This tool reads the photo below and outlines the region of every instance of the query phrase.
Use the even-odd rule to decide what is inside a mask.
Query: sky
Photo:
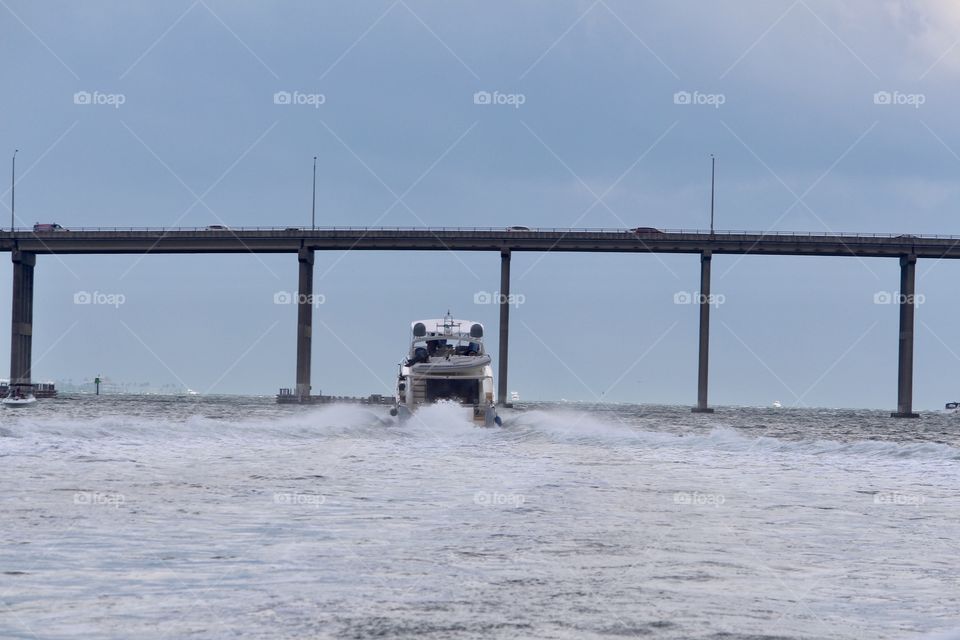
[[[43,2],[0,0],[0,86],[5,87],[0,132],[0,168],[17,152],[17,226],[54,221],[67,227],[300,226],[310,224],[312,159],[317,156],[317,224],[324,225],[705,229],[709,224],[710,154],[717,156],[717,229],[960,235],[960,127],[955,116],[960,90],[960,8],[945,0],[539,1],[190,2]],[[208,393],[270,394],[294,384],[296,309],[274,301],[277,293],[296,290],[297,262],[293,255],[226,256],[39,256],[35,273],[34,378],[79,381],[100,375],[119,381],[179,385]],[[899,284],[896,259],[720,256],[714,257],[710,404],[896,408],[897,308],[884,302]],[[694,404],[696,399],[697,307],[682,301],[700,284],[697,255],[515,254],[509,387],[525,399]],[[495,355],[499,313],[483,299],[499,287],[499,256],[493,253],[352,252],[317,253],[313,357],[313,393],[348,394],[390,393],[412,320],[446,313],[483,322]],[[955,295],[960,263],[919,261],[914,406],[929,409],[959,399],[960,299]],[[10,300],[10,261],[0,266],[0,300]],[[9,220],[10,192],[0,187],[0,221]],[[9,306],[0,305],[0,332],[9,331]],[[0,341],[0,363],[9,360],[8,341]],[[87,292],[97,304],[77,304]]]

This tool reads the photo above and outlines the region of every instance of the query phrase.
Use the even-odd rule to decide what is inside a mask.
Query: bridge
[[[917,417],[912,405],[916,261],[920,259],[960,259],[960,236],[839,233],[805,233],[639,229],[481,228],[457,227],[250,227],[228,228],[219,226],[195,228],[149,228],[145,227],[81,228],[43,231],[19,230],[0,232],[0,251],[10,251],[13,263],[10,388],[31,388],[31,361],[34,269],[38,255],[69,254],[296,253],[299,265],[296,385],[294,393],[303,402],[310,401],[311,371],[313,266],[315,251],[340,250],[413,251],[487,251],[501,254],[498,403],[508,405],[507,386],[508,373],[510,264],[512,252],[595,252],[696,254],[700,259],[698,396],[694,412],[712,412],[708,404],[708,384],[711,263],[713,254],[824,256],[898,259],[900,266],[898,388],[897,410],[891,417]]]

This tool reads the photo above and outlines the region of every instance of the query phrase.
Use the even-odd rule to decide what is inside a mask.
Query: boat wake
[[[503,409],[503,428],[477,427],[458,404],[430,404],[402,423],[377,405],[277,405],[269,398],[180,400],[81,398],[39,403],[29,411],[2,411],[0,450],[5,483],[0,515],[7,544],[0,549],[11,615],[0,616],[0,637],[25,637],[21,619],[52,636],[152,636],[160,624],[172,636],[297,637],[531,636],[544,637],[712,637],[770,637],[770,618],[796,603],[784,584],[819,585],[804,591],[804,612],[781,616],[777,638],[811,638],[811,620],[830,621],[827,636],[902,640],[957,640],[955,572],[958,444],[951,421],[885,422],[883,417],[819,410],[779,412],[752,409],[692,418],[688,408],[605,405]],[[555,611],[573,611],[570,625],[560,626]],[[951,445],[915,440],[915,432]]]
[[[173,437],[222,440],[257,438],[306,438],[322,436],[358,436],[384,433],[385,427],[395,423],[382,408],[374,409],[353,405],[331,405],[321,408],[279,416],[275,414],[241,417],[191,413],[182,416],[127,414],[122,413],[92,417],[51,415],[22,417],[15,421],[10,421],[0,433],[0,437],[19,438],[39,438],[50,437],[83,440],[111,439],[148,440],[167,440]]]
[[[599,445],[632,446],[653,449],[707,450],[734,453],[752,452],[818,456],[825,455],[859,456],[873,458],[910,459],[937,461],[960,461],[960,449],[949,445],[932,442],[899,443],[874,440],[856,440],[847,442],[821,439],[811,440],[799,440],[749,435],[729,426],[714,427],[708,431],[679,433],[664,431],[646,430],[638,425],[608,417],[599,418],[592,413],[563,411],[536,411],[506,415],[505,426],[516,434],[531,438],[541,437],[554,441]]]
[[[63,440],[92,441],[110,439],[129,441],[179,441],[199,440],[229,441],[334,438],[387,439],[408,438],[503,442],[544,442],[638,449],[646,451],[695,451],[820,456],[852,456],[871,459],[942,461],[960,461],[960,448],[936,442],[897,442],[865,439],[849,440],[787,438],[750,434],[729,425],[706,430],[698,426],[680,426],[663,421],[662,430],[654,423],[641,424],[613,414],[559,410],[503,411],[504,428],[476,428],[458,404],[442,402],[422,407],[403,423],[389,416],[386,408],[351,405],[332,405],[278,416],[272,409],[260,415],[255,412],[241,416],[188,413],[182,416],[118,414],[95,417],[19,414],[0,430],[0,438],[25,438],[38,441]]]
[[[461,405],[454,402],[441,401],[434,404],[423,406],[413,413],[401,426],[403,431],[410,433],[423,433],[446,434],[453,430],[460,433],[464,431],[484,430],[475,426]]]

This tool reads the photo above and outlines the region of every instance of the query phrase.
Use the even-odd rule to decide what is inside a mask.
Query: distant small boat
[[[945,404],[945,410],[952,413],[960,413],[960,402],[949,402]]]
[[[195,396],[199,395],[199,392],[196,391],[188,388],[187,391],[187,395],[191,396]]]
[[[775,408],[782,408],[782,404],[779,400],[775,400],[772,405],[774,409]]]
[[[518,392],[516,391],[512,391],[510,395],[510,399],[511,403],[513,403],[520,402],[520,396]]]
[[[9,396],[0,400],[0,404],[9,408],[17,408],[31,405],[35,403],[37,399],[31,394],[27,394],[29,395],[16,397],[14,396]]]

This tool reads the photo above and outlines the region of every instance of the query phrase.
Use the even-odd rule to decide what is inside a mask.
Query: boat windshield
[[[424,355],[432,357],[438,356],[443,357],[450,355],[458,355],[475,356],[484,354],[482,342],[473,340],[443,337],[420,339],[413,342],[411,349],[411,355]]]

